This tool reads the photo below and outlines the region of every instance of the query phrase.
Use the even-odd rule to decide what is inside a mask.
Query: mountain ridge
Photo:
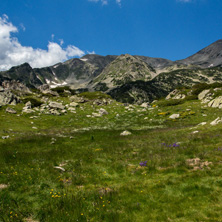
[[[47,83],[52,88],[68,85],[74,89],[82,89],[92,91],[103,91],[121,99],[117,92],[121,91],[124,96],[127,92],[127,98],[130,94],[132,100],[134,94],[140,94],[145,99],[149,98],[149,100],[156,97],[153,93],[157,95],[167,93],[173,88],[184,85],[190,86],[199,82],[206,82],[211,83],[217,81],[222,81],[222,71],[220,67],[222,67],[222,40],[218,40],[194,54],[182,60],[172,61],[167,59],[125,54],[120,56],[114,55],[103,56],[94,54],[89,54],[79,58],[74,58],[48,67],[40,68],[33,68],[27,63],[13,67],[7,71],[0,72],[0,81],[9,80],[16,80],[25,84],[26,86],[35,88]],[[149,93],[153,96],[148,95]]]

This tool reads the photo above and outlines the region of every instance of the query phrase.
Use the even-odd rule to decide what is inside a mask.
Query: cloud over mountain
[[[0,70],[6,70],[13,66],[18,65],[22,63],[28,62],[32,67],[40,67],[49,66],[62,61],[69,59],[69,58],[78,56],[79,57],[84,55],[85,53],[81,50],[75,46],[70,45],[65,48],[62,47],[62,43],[60,44],[53,42],[48,41],[47,50],[39,49],[40,48],[35,49],[31,47],[27,46],[22,46],[18,39],[11,35],[18,32],[18,28],[14,26],[11,22],[8,21],[8,15],[3,15],[0,19]]]

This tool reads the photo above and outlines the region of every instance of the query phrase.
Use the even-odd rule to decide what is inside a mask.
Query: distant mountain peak
[[[199,51],[195,54],[185,59],[177,61],[175,62],[179,62],[187,65],[191,64],[192,65],[196,65],[204,68],[213,67],[217,66],[222,65],[222,39],[219,39],[208,46]]]

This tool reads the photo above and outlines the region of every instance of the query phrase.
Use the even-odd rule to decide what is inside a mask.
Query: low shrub
[[[44,103],[39,100],[35,98],[31,97],[27,97],[23,99],[22,100],[22,101],[24,104],[30,101],[32,106],[32,108],[37,107],[43,104]]]
[[[85,92],[81,93],[77,96],[82,97],[83,97],[90,100],[101,99],[111,99],[111,96],[99,91],[95,92]]]
[[[67,96],[67,92],[66,94],[65,89],[66,91],[70,91],[72,95],[75,95],[76,93],[76,91],[72,89],[68,86],[64,86],[60,87],[57,87],[50,90],[57,92],[60,96]]]
[[[181,104],[182,104],[186,101],[185,100],[177,99],[179,100],[173,99],[169,100],[163,100],[159,101],[156,103],[159,107],[174,106]]]

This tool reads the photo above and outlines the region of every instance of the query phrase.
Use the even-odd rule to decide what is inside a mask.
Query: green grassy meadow
[[[172,106],[155,106],[145,109],[139,106],[135,105],[128,111],[123,104],[114,101],[108,106],[93,106],[91,102],[85,103],[76,108],[76,114],[70,113],[61,116],[30,114],[23,114],[19,116],[5,112],[6,107],[0,108],[0,221],[15,221],[72,222],[76,221],[115,222],[171,221],[176,222],[213,221],[217,222],[222,220],[222,125],[211,126],[210,122],[218,117],[222,117],[221,110],[206,107],[196,100]],[[103,107],[110,114],[100,117],[85,117]],[[188,164],[187,159],[199,158],[199,162],[195,165]],[[180,118],[175,120],[169,119],[170,114],[180,113]],[[129,130],[132,134],[128,136],[119,136],[123,130]],[[19,115],[24,105],[20,104],[14,107]],[[67,98],[60,97],[64,104],[68,102]],[[203,126],[196,126],[202,122],[208,122]],[[140,166],[140,162],[148,161],[144,166]],[[8,139],[2,139],[2,136],[10,135]],[[1,185],[8,185],[2,189]]]

